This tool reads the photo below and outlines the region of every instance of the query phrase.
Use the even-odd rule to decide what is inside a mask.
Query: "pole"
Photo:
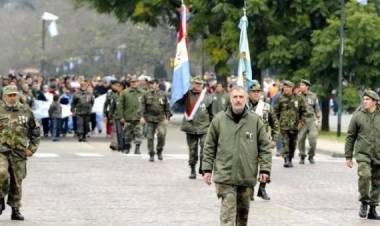
[[[345,7],[345,2],[344,0],[340,0],[341,7],[340,18],[340,38],[339,59],[339,70],[338,91],[338,110],[337,131],[337,136],[340,137],[341,135],[341,128],[342,108],[342,90],[343,70],[343,66],[344,46],[344,33],[345,13],[344,11]]]
[[[45,77],[45,44],[46,28],[46,20],[42,19],[42,47],[41,45],[42,49],[41,64],[40,68],[41,66],[41,75],[44,79]]]

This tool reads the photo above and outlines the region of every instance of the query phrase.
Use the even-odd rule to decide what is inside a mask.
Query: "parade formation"
[[[64,144],[73,140],[80,148],[95,142],[107,142],[108,149],[102,151],[128,160],[140,157],[153,168],[139,168],[135,171],[153,171],[162,167],[167,174],[157,177],[176,177],[180,171],[168,163],[174,154],[179,154],[180,145],[168,154],[168,146],[175,139],[168,134],[170,128],[186,138],[180,141],[186,149],[186,160],[181,159],[187,174],[180,173],[180,183],[188,183],[188,186],[203,189],[212,185],[219,203],[219,211],[214,207],[214,212],[219,213],[219,226],[242,226],[251,225],[249,219],[251,206],[262,208],[262,203],[270,205],[277,200],[272,191],[279,191],[281,187],[272,185],[281,177],[283,184],[297,187],[294,183],[302,184],[315,179],[310,176],[295,182],[290,179],[296,174],[309,175],[322,163],[319,153],[321,148],[319,138],[323,120],[330,120],[330,113],[337,113],[339,137],[341,132],[342,92],[338,93],[338,106],[336,111],[336,91],[327,98],[317,91],[325,89],[311,71],[300,70],[293,74],[277,73],[282,64],[266,68],[274,74],[256,74],[250,58],[247,28],[249,24],[247,1],[242,1],[243,14],[239,23],[240,35],[238,52],[223,52],[218,55],[230,55],[225,62],[234,60],[236,70],[231,70],[231,75],[217,70],[227,65],[215,63],[215,72],[205,72],[202,64],[202,73],[194,72],[190,65],[188,22],[194,14],[190,13],[189,0],[177,2],[178,29],[176,54],[172,61],[170,79],[159,78],[146,72],[122,70],[121,75],[84,75],[77,73],[60,75],[46,74],[41,65],[41,71],[29,72],[10,70],[0,78],[0,216],[5,212],[8,204],[11,211],[11,220],[20,221],[26,220],[21,212],[24,182],[27,175],[27,160],[35,161],[35,154],[41,146]],[[376,209],[380,201],[380,90],[375,90],[366,85],[354,90],[359,99],[351,112],[341,157],[349,169],[357,166],[357,188],[359,196],[355,217],[371,220],[380,220],[380,216]],[[144,181],[138,173],[130,176],[141,179],[141,183],[132,185],[137,191],[144,186],[154,187],[156,183]],[[162,194],[181,193],[179,188],[168,186],[156,192]],[[197,195],[193,194],[190,199],[195,208],[202,210],[202,206],[196,206]],[[214,40],[205,45],[223,45]],[[351,71],[347,83],[357,74]],[[117,164],[113,170],[116,175],[120,168]],[[290,202],[297,203],[296,193]],[[233,39],[238,37],[226,35],[225,39]],[[347,93],[346,103],[352,97]],[[317,225],[307,221],[304,225]],[[321,192],[326,192],[321,182]],[[182,119],[173,123],[175,117]],[[67,145],[67,149],[77,149]],[[335,172],[326,170],[334,176]],[[114,177],[115,181],[124,179]],[[87,189],[92,181],[88,180]],[[43,184],[48,187],[57,185]],[[300,189],[299,193],[308,193]],[[86,1],[77,0],[78,4]],[[268,55],[261,54],[262,59]],[[211,58],[210,62],[218,62]]]

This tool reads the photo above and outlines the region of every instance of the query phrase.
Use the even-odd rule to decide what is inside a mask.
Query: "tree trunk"
[[[329,131],[329,115],[330,111],[329,102],[329,97],[325,97],[327,98],[323,98],[321,102],[321,109],[322,115],[321,130],[324,131]]]

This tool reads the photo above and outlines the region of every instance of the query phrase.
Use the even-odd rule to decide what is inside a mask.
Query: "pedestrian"
[[[283,94],[279,98],[276,105],[274,106],[274,110],[279,121],[281,137],[282,137],[283,148],[282,155],[284,159],[284,168],[294,167],[292,161],[297,144],[298,130],[303,127],[306,108],[303,97],[293,93],[294,83],[290,81],[286,80],[283,83]]]
[[[83,81],[80,85],[80,91],[74,95],[71,106],[72,113],[76,116],[77,133],[79,142],[86,142],[87,134],[89,131],[89,126],[92,107],[94,103],[94,96],[87,92],[88,88],[88,81]]]
[[[162,152],[165,144],[167,127],[168,122],[172,114],[171,114],[169,102],[164,92],[159,89],[159,84],[158,80],[150,80],[150,88],[147,93],[143,96],[141,106],[142,106],[141,111],[142,116],[141,119],[141,124],[147,124],[147,145],[150,157],[149,161],[153,162],[155,153],[157,154],[158,160],[163,160]],[[156,132],[157,134],[157,140],[156,153],[154,147],[154,137]]]
[[[189,158],[190,174],[189,179],[196,179],[196,171],[195,169],[198,162],[198,156],[200,161],[199,174],[202,174],[202,166],[201,168],[202,161],[204,141],[210,123],[211,115],[211,103],[210,96],[208,96],[206,87],[204,89],[204,82],[200,76],[197,76],[192,79],[192,88],[184,96],[180,102],[183,102],[185,107],[185,112],[183,120],[181,126],[181,130],[186,133],[186,137],[189,150]],[[200,151],[198,155],[199,146],[200,147]]]
[[[126,144],[125,145],[125,152],[127,155],[130,151],[132,141],[134,137],[135,143],[135,154],[141,154],[140,148],[142,141],[142,127],[140,123],[141,115],[141,102],[142,98],[145,93],[138,87],[138,83],[137,76],[130,76],[130,87],[124,90],[120,95],[120,106],[119,113],[121,118],[120,121],[124,124],[125,140]]]
[[[314,158],[317,144],[318,131],[318,127],[320,123],[321,113],[318,99],[317,95],[309,90],[311,85],[310,81],[303,79],[300,84],[300,94],[304,99],[306,105],[305,122],[304,126],[299,130],[298,141],[298,146],[300,157],[300,164],[304,164],[306,156],[305,145],[306,137],[308,137],[309,144],[308,159],[311,164],[316,163]]]
[[[274,112],[272,107],[267,103],[261,100],[262,94],[262,90],[260,84],[256,83],[250,88],[249,93],[248,109],[253,113],[257,114],[263,121],[268,137],[271,142],[271,146],[272,150],[275,147],[279,132],[279,126],[277,118]],[[262,182],[261,181],[258,189],[257,196],[265,200],[271,200],[266,190],[266,183]],[[252,194],[251,200],[253,200],[253,192]]]
[[[51,123],[50,122],[51,128],[52,141],[59,141],[60,134],[61,130],[62,108],[59,102],[59,96],[57,95],[56,94],[53,98],[53,103],[50,105],[49,110],[49,115]]]
[[[27,158],[32,156],[36,151],[38,147],[40,138],[40,128],[32,112],[28,106],[20,103],[17,96],[18,94],[17,87],[13,85],[9,85],[3,88],[3,103],[0,103],[0,216],[5,208],[5,198],[7,195],[7,204],[12,207],[11,220],[24,220],[24,216],[20,212],[22,193],[22,184],[23,180],[26,176],[26,166]]]
[[[359,212],[359,216],[363,218],[367,217],[369,219],[380,220],[380,216],[376,213],[376,208],[379,204],[380,196],[380,151],[379,147],[380,127],[380,110],[377,103],[380,99],[377,93],[371,90],[366,90],[363,95],[362,105],[353,115],[350,122],[347,134],[345,146],[345,153],[346,163],[349,168],[353,168],[353,157],[355,157],[358,167],[357,171],[359,179],[358,180],[359,200],[361,203]]]
[[[230,96],[230,100],[231,106],[224,112],[218,113],[212,121],[208,131],[205,143],[202,167],[204,174],[204,180],[206,184],[211,185],[212,177],[216,187],[217,197],[221,199],[220,222],[220,226],[246,226],[248,221],[248,217],[250,205],[250,198],[259,173],[259,180],[264,183],[268,181],[270,176],[272,159],[271,148],[271,144],[268,138],[266,128],[259,116],[250,112],[246,107],[248,97],[247,93],[243,87],[233,87]]]

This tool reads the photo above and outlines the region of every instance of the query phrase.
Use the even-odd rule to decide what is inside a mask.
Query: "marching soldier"
[[[306,155],[305,150],[305,143],[306,137],[308,137],[309,145],[308,159],[311,164],[314,164],[315,162],[314,158],[316,149],[318,133],[318,126],[320,122],[320,116],[321,114],[317,95],[309,90],[311,83],[307,80],[301,80],[300,89],[300,94],[304,99],[306,106],[305,123],[304,127],[300,128],[298,139],[298,148],[300,152],[300,164],[304,164],[305,159]]]
[[[359,200],[361,204],[359,212],[359,216],[363,218],[367,217],[369,219],[380,220],[380,216],[376,213],[376,208],[379,204],[380,196],[380,144],[379,140],[380,134],[380,110],[377,104],[380,99],[377,93],[371,90],[366,90],[363,95],[362,106],[353,115],[350,122],[347,134],[345,148],[345,153],[346,163],[349,168],[353,168],[353,162],[352,158],[355,157],[358,165],[358,179]],[[368,206],[370,207],[368,212]]]
[[[230,96],[230,100],[231,104],[226,111],[218,114],[212,121],[208,131],[204,149],[204,155],[202,167],[204,174],[204,180],[206,184],[211,185],[212,177],[215,184],[217,196],[221,200],[220,221],[220,226],[246,226],[248,220],[252,188],[255,186],[258,176],[260,181],[264,182],[268,181],[270,176],[272,159],[271,146],[265,126],[258,116],[249,112],[246,108],[247,100],[247,94],[244,88],[240,87],[233,87]]]
[[[71,106],[71,110],[73,113],[77,118],[77,129],[78,141],[81,142],[86,142],[87,133],[89,132],[89,126],[92,108],[92,107],[94,103],[94,96],[87,91],[89,85],[87,81],[85,81],[80,84],[80,90],[78,94],[74,95]]]
[[[166,134],[166,127],[171,116],[170,107],[169,103],[165,94],[163,91],[159,90],[159,84],[158,80],[152,80],[150,83],[150,90],[143,96],[142,100],[141,109],[142,113],[141,122],[143,124],[147,123],[147,144],[150,158],[149,161],[153,162],[155,153],[154,148],[154,136],[157,130],[157,144],[156,151],[158,160],[163,160],[162,152],[165,144]]]
[[[189,164],[191,169],[189,179],[196,179],[196,172],[195,168],[198,161],[198,157],[200,158],[200,162],[199,173],[202,174],[201,166],[203,153],[203,149],[205,137],[210,123],[211,111],[211,102],[209,97],[206,93],[206,89],[203,89],[204,82],[199,75],[192,79],[192,89],[187,92],[182,100],[185,104],[185,114],[181,126],[181,130],[186,133],[187,142],[189,149]],[[200,153],[198,156],[198,146],[200,146]]]
[[[304,119],[306,111],[306,108],[303,97],[293,93],[294,84],[290,81],[285,80],[283,83],[283,95],[279,99],[277,103],[274,108],[277,118],[279,119],[280,131],[283,141],[284,148],[283,146],[284,167],[286,168],[293,167],[292,161],[294,154],[296,148],[297,142],[298,129],[302,127],[304,123]]]
[[[11,220],[24,220],[24,216],[20,212],[22,193],[22,183],[26,176],[26,166],[27,158],[32,156],[38,148],[40,136],[40,128],[34,117],[32,112],[28,106],[17,101],[17,87],[13,85],[9,85],[3,88],[3,103],[0,103],[0,216],[5,208],[5,196],[8,195],[7,204],[12,207]]]
[[[264,102],[265,101],[260,100],[261,96],[261,87],[259,83],[253,84],[249,92],[248,109],[252,112],[256,113],[263,120],[266,131],[273,148],[275,147],[275,141],[277,140],[279,132],[279,127],[277,118],[273,110],[269,104]],[[260,181],[260,185],[258,191],[257,196],[262,198],[265,200],[270,200],[270,198],[266,191],[266,183]],[[251,200],[253,200],[253,192],[252,194]]]
[[[104,114],[106,117],[108,122],[112,125],[112,129],[111,138],[112,140],[110,146],[111,149],[114,150],[123,151],[125,145],[124,138],[123,124],[120,121],[120,117],[118,109],[120,106],[119,102],[120,96],[121,91],[122,92],[123,88],[122,84],[118,81],[112,81],[111,86],[111,92],[108,93],[106,99],[104,106]]]
[[[121,118],[120,121],[124,124],[125,140],[125,152],[127,155],[130,151],[132,141],[134,136],[135,142],[135,154],[141,154],[140,150],[140,146],[142,141],[142,128],[140,123],[141,115],[141,101],[143,97],[144,93],[138,86],[138,81],[136,75],[130,77],[130,87],[126,89],[121,93],[120,98],[120,106],[119,113]]]

